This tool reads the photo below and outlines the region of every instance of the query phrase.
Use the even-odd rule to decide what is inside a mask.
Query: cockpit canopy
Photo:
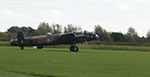
[[[48,32],[47,35],[52,35],[52,33],[50,32]]]
[[[83,31],[74,31],[71,33],[77,34],[75,35],[79,35],[83,34]]]
[[[82,31],[73,31],[72,33],[76,34],[77,35],[86,34],[90,35],[88,34],[94,34],[92,35],[96,34],[94,32]]]

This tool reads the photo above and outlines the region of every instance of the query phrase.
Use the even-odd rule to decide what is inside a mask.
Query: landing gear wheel
[[[79,50],[80,49],[76,46],[71,46],[70,49],[70,51],[74,52],[78,52]]]
[[[37,49],[42,49],[43,47],[43,45],[37,45]]]

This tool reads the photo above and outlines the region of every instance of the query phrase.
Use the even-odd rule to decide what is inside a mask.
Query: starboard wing
[[[84,37],[84,35],[76,35],[73,33],[70,33],[66,34],[62,34],[60,38],[59,37],[59,42],[62,44],[72,44],[79,43],[77,42],[81,40],[79,39]],[[82,41],[83,41],[83,40],[82,39]]]

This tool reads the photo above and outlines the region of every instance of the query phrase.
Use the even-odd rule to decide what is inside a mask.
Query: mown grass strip
[[[30,48],[32,47],[25,47],[25,50],[21,50],[17,47],[14,47],[0,46],[0,72],[3,75],[13,77],[30,77],[55,76],[74,77],[149,77],[150,75],[149,70],[150,72],[150,68],[148,68],[150,64],[150,52],[130,52],[117,50],[98,50],[82,49],[77,53],[69,52],[68,48],[45,48],[41,50]],[[3,72],[1,72],[2,69]],[[4,70],[9,70],[7,71]]]

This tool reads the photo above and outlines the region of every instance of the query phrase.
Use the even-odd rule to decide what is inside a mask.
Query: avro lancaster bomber
[[[46,35],[36,36],[28,37],[24,37],[23,33],[22,32],[18,32],[17,35],[17,39],[15,39],[11,40],[10,44],[12,45],[10,46],[20,46],[22,50],[24,50],[24,46],[35,46],[39,49],[42,49],[44,45],[70,45],[70,51],[74,52],[78,52],[79,50],[79,49],[76,45],[77,43],[81,43],[83,42],[95,40],[97,37],[97,35],[96,34],[92,32],[88,32],[84,31],[85,32],[74,32],[59,34],[53,34],[49,33]]]

